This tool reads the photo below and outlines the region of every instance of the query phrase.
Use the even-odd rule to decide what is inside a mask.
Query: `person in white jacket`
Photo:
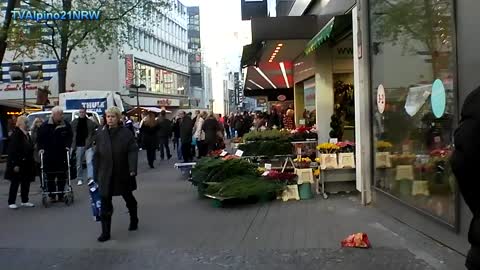
[[[193,131],[193,138],[196,142],[197,147],[198,151],[198,158],[200,158],[206,156],[205,149],[204,151],[205,145],[205,134],[203,130],[202,131],[203,124],[207,116],[207,114],[204,110],[196,119],[196,120]]]

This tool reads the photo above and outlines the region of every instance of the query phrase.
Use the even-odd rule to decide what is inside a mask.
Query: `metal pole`
[[[136,86],[137,102],[137,113],[138,121],[140,121],[140,110],[139,95],[139,86]]]
[[[26,71],[24,63],[22,63],[22,82],[23,98],[23,111],[24,115],[26,111],[26,86],[25,69]]]

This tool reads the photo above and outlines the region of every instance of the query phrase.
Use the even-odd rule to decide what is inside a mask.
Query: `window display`
[[[163,94],[180,95],[185,95],[186,88],[188,87],[188,77],[183,75],[150,66],[136,62],[136,68],[139,73],[137,80],[137,84],[143,83],[147,86],[147,91],[159,93]]]
[[[375,179],[374,184],[377,189],[387,193],[414,207],[440,219],[453,226],[456,222],[456,189],[455,180],[448,164],[453,142],[452,137],[458,112],[457,89],[454,83],[456,71],[456,61],[453,4],[453,0],[438,0],[416,1],[398,0],[394,2],[377,0],[372,1],[370,18],[372,58],[372,86],[374,135],[375,155]]]

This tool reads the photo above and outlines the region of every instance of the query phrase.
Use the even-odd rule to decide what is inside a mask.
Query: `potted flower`
[[[392,166],[390,156],[390,150],[393,146],[390,142],[384,141],[378,141],[376,144],[376,150],[377,148],[376,157],[376,167],[379,168],[389,168]]]
[[[338,167],[337,154],[340,148],[338,145],[331,143],[323,143],[319,145],[318,144],[317,149],[321,153],[320,155],[321,163],[320,161],[321,167],[321,169],[333,168],[337,168]]]
[[[406,153],[402,153],[404,154],[400,154],[394,155],[390,157],[392,165],[395,167],[397,166],[408,165],[413,165],[417,157],[415,156],[417,155]]]
[[[355,168],[354,152],[354,148],[355,144],[352,142],[347,141],[343,142],[338,142],[337,145],[339,148],[338,161],[339,159],[339,168]]]
[[[450,185],[449,176],[451,176],[449,160],[452,153],[450,149],[446,148],[444,149],[436,149],[430,152],[430,160],[429,165],[432,169],[431,176],[429,180],[429,184],[432,193],[439,194],[449,194],[454,187]]]
[[[291,139],[294,141],[299,141],[316,140],[318,137],[316,130],[316,128],[314,131],[312,127],[301,126],[291,131],[290,130]]]
[[[292,173],[285,172],[281,172],[276,170],[271,170],[266,176],[267,179],[280,182],[281,183],[287,185],[296,185],[297,183],[297,175]]]
[[[312,161],[309,157],[305,157],[307,158],[296,158],[292,161],[295,163],[295,167],[298,168],[309,168]]]
[[[346,142],[339,142],[336,144],[339,148],[339,152],[342,153],[353,153],[354,151],[355,143],[348,141],[344,141]]]
[[[377,152],[388,152],[393,146],[390,142],[384,141],[378,141],[376,144]]]

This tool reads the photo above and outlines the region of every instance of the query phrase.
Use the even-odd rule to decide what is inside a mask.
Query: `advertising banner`
[[[309,111],[315,110],[315,102],[316,98],[315,93],[315,79],[311,79],[309,80],[304,82],[304,105],[306,110]]]
[[[107,98],[95,98],[93,99],[70,99],[66,100],[66,109],[69,110],[74,110],[79,109],[82,107],[86,109],[86,110],[93,111],[97,112],[99,115],[103,115],[105,112],[107,104]]]

